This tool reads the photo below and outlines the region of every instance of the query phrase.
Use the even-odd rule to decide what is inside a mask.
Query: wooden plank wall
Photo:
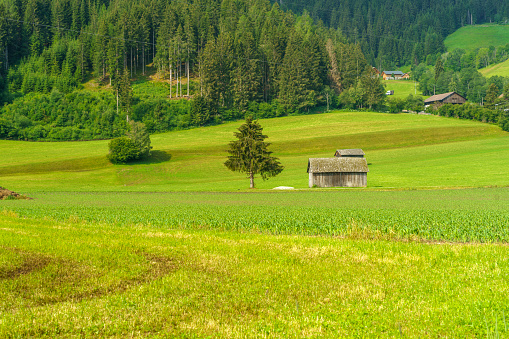
[[[456,104],[460,103],[462,104],[466,102],[464,98],[463,98],[459,95],[455,93],[448,98],[444,100],[444,103],[451,103]]]
[[[319,187],[367,187],[367,173],[310,173],[309,187],[313,187],[315,185]]]

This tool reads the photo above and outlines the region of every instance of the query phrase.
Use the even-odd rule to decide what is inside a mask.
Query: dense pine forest
[[[489,5],[476,5],[478,0],[460,1],[444,7],[424,1],[418,3],[358,0],[341,2],[323,1],[292,2],[261,0],[51,0],[0,0],[0,138],[28,140],[85,140],[116,137],[125,133],[129,120],[142,121],[151,133],[211,124],[252,116],[262,118],[322,111],[331,107],[385,109],[384,87],[378,77],[374,76],[372,65],[420,64],[413,73],[424,81],[423,93],[450,87],[450,83],[436,81],[429,85],[430,64],[442,58],[444,36],[460,25],[489,20],[504,21],[508,5],[497,0],[489,0]],[[458,88],[465,85],[468,90],[477,82],[480,89],[471,90],[470,96],[476,100],[485,95],[490,84],[485,80],[457,76]],[[405,107],[423,109],[418,99],[409,97]],[[496,91],[501,93],[506,80],[500,80]],[[446,63],[446,72],[440,73],[446,79],[452,71]],[[509,50],[497,49],[499,57],[507,55]]]
[[[0,49],[2,102],[7,103],[0,114],[0,137],[33,140],[75,140],[113,137],[124,133],[129,118],[145,122],[151,132],[204,125],[244,117],[247,113],[261,117],[276,116],[308,111],[316,106],[330,104],[334,95],[351,87],[372,86],[375,90],[366,91],[365,105],[374,107],[383,101],[383,85],[369,77],[371,70],[358,45],[350,44],[339,31],[315,25],[308,15],[297,16],[266,0],[129,1],[125,0],[26,0],[4,1],[0,2]],[[164,85],[164,95],[142,97],[133,92],[132,82],[149,77]],[[94,90],[80,91],[86,83],[89,88],[91,83]]]
[[[393,69],[411,63],[416,65],[430,59],[429,64],[433,64],[437,54],[445,53],[444,38],[458,29],[466,25],[489,23],[509,23],[509,3],[505,0],[457,0],[453,1],[443,0],[314,0],[278,0],[284,9],[289,9],[296,13],[308,12],[316,20],[321,20],[325,26],[340,29],[350,42],[359,43],[369,63],[383,69]]]

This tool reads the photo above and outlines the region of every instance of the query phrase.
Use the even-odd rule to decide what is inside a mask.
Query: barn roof
[[[364,156],[365,154],[362,149],[338,149],[335,154],[335,156]]]
[[[382,71],[386,74],[389,75],[404,75],[404,73],[400,71]]]
[[[308,173],[365,173],[369,172],[367,162],[365,158],[336,157],[331,158],[309,158],[308,163]]]
[[[439,101],[442,101],[454,94],[460,95],[455,92],[449,92],[447,93],[439,94],[432,96],[428,98],[424,101],[425,104],[432,103]]]

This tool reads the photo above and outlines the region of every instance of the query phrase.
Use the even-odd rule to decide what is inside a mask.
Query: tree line
[[[325,26],[338,29],[353,43],[359,43],[369,63],[382,69],[396,69],[400,66],[427,62],[433,64],[428,59],[445,52],[444,39],[458,29],[466,25],[470,25],[494,22],[507,24],[509,20],[509,3],[504,0],[458,0],[454,1],[440,0],[436,1],[424,0],[417,1],[411,0],[297,0],[288,1],[275,0],[282,4],[282,8],[287,8],[296,13],[308,12],[313,19],[322,21]]]
[[[0,110],[0,137],[31,140],[78,140],[115,137],[126,133],[128,118],[144,122],[150,132],[205,125],[252,115],[256,117],[269,117],[308,112],[320,107],[381,107],[385,98],[383,86],[374,76],[359,44],[351,44],[340,31],[327,28],[306,14],[297,16],[266,0],[194,0],[190,1],[144,0],[51,0],[3,0],[0,4],[0,46],[1,100],[7,104]],[[132,80],[147,75],[148,67],[156,72],[157,78],[166,84],[166,93],[159,98],[138,98],[131,88]],[[92,81],[97,84],[98,91],[83,90],[83,83]],[[344,100],[338,100],[344,91],[353,94]]]

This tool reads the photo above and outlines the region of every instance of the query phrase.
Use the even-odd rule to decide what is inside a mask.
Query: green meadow
[[[411,94],[412,95],[422,95],[422,92],[417,89],[418,84],[411,80],[384,80],[382,81],[385,86],[386,90],[393,90],[395,94],[389,97],[394,97],[403,99],[407,97]]]
[[[307,161],[309,157],[331,157],[337,148],[361,148],[365,151],[370,168],[368,188],[405,188],[502,186],[509,184],[506,168],[509,163],[509,136],[497,126],[442,117],[405,114],[385,114],[366,112],[337,112],[328,114],[269,119],[260,121],[275,154],[286,168],[281,175],[268,181],[256,180],[257,188],[268,189],[283,185],[302,189],[308,186]],[[146,161],[130,165],[114,166],[106,160],[108,141],[47,143],[0,141],[0,154],[4,155],[0,167],[0,181],[4,187],[23,193],[38,191],[221,191],[244,190],[248,187],[244,174],[230,172],[224,167],[227,145],[241,121],[217,126],[153,135],[154,156]]]
[[[0,186],[25,194],[34,200],[0,200],[0,338],[47,337],[171,338],[446,337],[509,337],[509,246],[509,134],[494,125],[437,116],[359,112],[333,113],[260,120],[275,156],[279,157],[286,170],[268,181],[256,180],[257,189],[250,191],[247,176],[230,172],[224,167],[227,146],[240,122],[150,136],[155,150],[151,158],[129,165],[111,165],[106,159],[108,141],[49,143],[0,141]],[[368,188],[308,189],[307,158],[332,156],[337,148],[363,148],[369,165]],[[281,185],[296,187],[289,192],[271,189]]]
[[[451,51],[457,48],[468,50],[473,50],[477,48],[486,48],[490,46],[497,46],[506,45],[509,40],[509,25],[474,25],[472,26],[465,26],[459,29],[447,37],[444,42],[447,50]]]
[[[495,75],[509,77],[509,60],[505,60],[507,61],[501,63],[490,66],[479,70],[479,72],[484,76],[486,77],[497,76]]]

